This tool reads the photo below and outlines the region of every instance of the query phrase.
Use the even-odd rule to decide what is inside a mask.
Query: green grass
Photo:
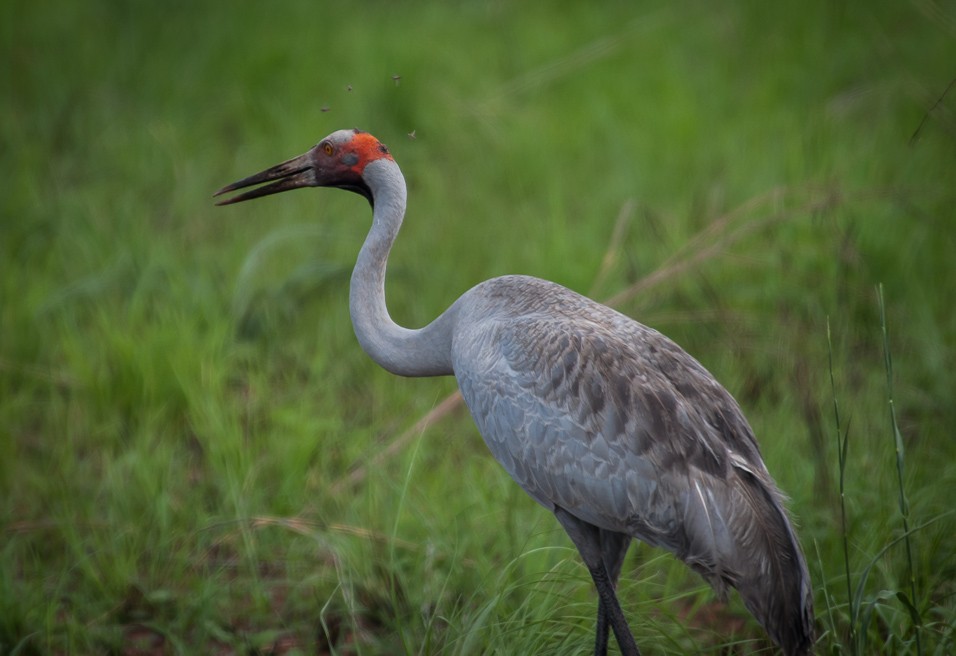
[[[489,456],[466,412],[454,406],[419,424],[454,391],[454,380],[400,380],[379,369],[359,350],[347,318],[347,274],[369,222],[364,200],[328,191],[301,192],[232,208],[214,208],[210,194],[224,184],[301,152],[335,128],[361,126],[388,142],[410,182],[410,212],[390,265],[389,302],[398,322],[422,326],[475,282],[514,271],[549,278],[602,299],[673,337],[707,366],[739,399],[758,434],[769,469],[789,495],[813,576],[821,653],[946,654],[955,649],[956,338],[956,91],[940,98],[956,74],[956,14],[949,4],[915,3],[609,3],[599,9],[577,3],[260,3],[234,9],[212,3],[13,2],[0,8],[0,137],[0,653],[302,653],[367,654],[590,653],[596,600],[587,572],[553,518],[527,498]],[[621,586],[622,605],[646,653],[749,653],[770,647],[737,598],[719,605],[700,580],[666,554],[639,546],[629,556]]]

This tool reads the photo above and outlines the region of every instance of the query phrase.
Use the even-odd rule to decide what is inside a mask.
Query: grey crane
[[[394,374],[412,377],[452,375],[492,455],[533,499],[553,512],[579,551],[598,591],[595,654],[606,654],[610,628],[623,654],[640,654],[614,591],[631,538],[671,551],[724,595],[728,586],[737,588],[746,606],[787,655],[810,654],[813,641],[812,589],[805,559],[782,502],[782,496],[762,461],[755,437],[738,404],[704,367],[668,338],[622,314],[559,285],[533,277],[512,275],[487,280],[466,292],[435,320],[419,330],[400,327],[389,317],[385,297],[386,261],[404,219],[407,192],[404,177],[388,149],[373,136],[358,130],[338,130],[304,154],[222,188],[215,195],[269,182],[219,202],[229,204],[302,187],[335,187],[362,194],[372,206],[372,226],[359,253],[350,284],[350,314],[357,340],[374,361]]]

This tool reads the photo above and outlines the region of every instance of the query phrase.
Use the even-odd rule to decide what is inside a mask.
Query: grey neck
[[[385,301],[385,279],[387,258],[401,226],[406,207],[406,184],[398,166],[394,161],[381,159],[371,163],[365,168],[364,179],[373,193],[374,204],[372,226],[361,249],[351,278],[350,293],[350,314],[355,333],[361,346],[376,363],[394,374],[413,377],[445,375],[452,375],[451,348],[454,311],[448,311],[424,328],[415,330],[399,326],[390,318]]]

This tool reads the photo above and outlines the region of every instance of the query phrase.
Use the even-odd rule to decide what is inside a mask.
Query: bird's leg
[[[608,619],[608,612],[603,601],[599,596],[596,625],[595,642],[595,656],[606,656],[608,651],[608,642],[610,627]]]
[[[616,591],[616,586],[631,539],[631,537],[625,534],[599,529],[599,535],[603,561],[612,587]],[[605,656],[607,652],[610,626],[609,622],[608,611],[602,599],[599,597],[596,627],[595,650],[595,656]]]
[[[605,616],[618,642],[622,655],[627,656],[640,656],[640,652],[634,639],[603,564],[589,569],[598,591],[599,597],[599,612]],[[607,642],[604,639],[604,648],[606,654]],[[600,642],[596,640],[596,648]]]
[[[598,626],[599,631],[596,640],[596,656],[604,656],[598,650],[602,645],[601,632],[606,636],[608,630],[605,623],[602,629],[602,617],[606,618],[607,622],[613,630],[623,656],[639,656],[640,652],[633,637],[616,596],[611,577],[606,566],[602,550],[600,529],[577,518],[561,508],[555,508],[555,515],[574,543],[588,568],[597,589],[599,597]],[[603,647],[606,654],[607,640],[603,639]],[[620,562],[615,569],[620,572]]]

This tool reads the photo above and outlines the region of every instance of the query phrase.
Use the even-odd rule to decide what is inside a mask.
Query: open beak
[[[263,171],[240,180],[224,187],[215,193],[214,197],[239,189],[268,182],[272,182],[237,195],[218,201],[216,205],[227,205],[302,187],[313,186],[320,186],[317,178],[311,151],[302,155],[286,161]]]

